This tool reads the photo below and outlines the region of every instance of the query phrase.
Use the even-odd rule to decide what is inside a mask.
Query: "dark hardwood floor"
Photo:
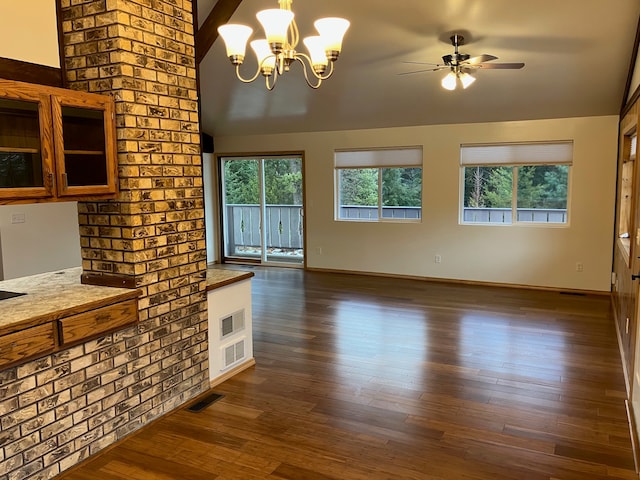
[[[225,397],[196,414],[184,408],[156,422],[102,454],[61,477],[67,480],[202,479],[412,480],[557,480],[636,479],[625,405],[625,388],[608,297],[452,284],[256,267],[253,282],[254,349],[257,365],[214,388]]]

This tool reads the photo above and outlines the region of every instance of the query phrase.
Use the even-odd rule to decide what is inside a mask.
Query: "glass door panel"
[[[301,156],[256,157],[223,157],[220,161],[222,201],[222,219],[224,243],[223,256],[225,260],[294,265],[302,265],[304,258],[303,204],[302,185],[302,161]]]
[[[302,161],[300,156],[292,158],[268,158],[263,160],[265,207],[264,215],[265,221],[265,227],[266,262],[273,262],[301,264],[303,260]]]
[[[41,150],[41,139],[39,103],[35,101],[25,101],[9,99],[0,99],[0,188],[15,188],[44,187],[44,181],[43,162]]]
[[[104,111],[63,105],[61,109],[62,115],[62,123],[66,185],[70,187],[93,185],[106,185],[108,181],[105,142],[105,124]]]
[[[222,196],[223,204],[222,215],[224,223],[224,257],[228,259],[243,259],[249,261],[259,261],[262,257],[261,215],[260,202],[261,195],[259,183],[260,173],[260,163],[258,159],[224,158],[221,160],[222,182]]]

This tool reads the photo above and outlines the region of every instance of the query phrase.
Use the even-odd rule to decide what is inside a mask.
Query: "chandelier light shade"
[[[327,53],[328,58],[335,61],[341,51],[343,38],[350,25],[350,22],[342,18],[334,17],[328,17],[314,21],[314,26],[326,43],[325,49]]]
[[[265,31],[267,41],[271,47],[276,52],[280,52],[287,39],[287,34],[289,27],[293,20],[294,16],[293,12],[281,9],[269,9],[258,12],[256,16]]]
[[[274,70],[276,57],[272,53],[268,41],[264,39],[252,41],[250,44],[258,60],[258,63],[260,67],[260,73],[265,76],[270,76]]]
[[[273,90],[279,76],[289,71],[291,63],[297,62],[301,63],[306,83],[312,88],[316,89],[333,74],[335,62],[341,53],[343,38],[350,25],[348,20],[336,17],[318,19],[314,24],[318,34],[307,37],[303,40],[309,54],[296,51],[299,41],[299,32],[291,8],[292,0],[278,0],[280,8],[260,11],[256,15],[264,31],[266,38],[252,41],[251,46],[257,58],[258,69],[252,78],[244,78],[240,72],[240,66],[244,63],[247,42],[253,32],[252,27],[236,24],[227,24],[219,27],[218,31],[225,44],[227,56],[235,67],[238,79],[246,83],[252,82],[262,75],[265,79],[267,90]]]

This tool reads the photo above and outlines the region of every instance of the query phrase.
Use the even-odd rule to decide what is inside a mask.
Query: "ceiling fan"
[[[484,54],[473,57],[467,54],[459,52],[459,46],[464,44],[464,37],[459,34],[455,34],[449,37],[454,48],[454,53],[442,57],[444,63],[440,64],[427,63],[423,62],[403,62],[413,64],[430,65],[433,67],[414,71],[401,73],[398,75],[403,75],[434,71],[444,70],[448,69],[449,73],[444,77],[441,83],[444,89],[453,90],[457,87],[458,80],[465,89],[473,83],[476,79],[469,74],[478,69],[520,69],[524,67],[525,63],[487,63],[497,59],[498,57],[488,54]]]

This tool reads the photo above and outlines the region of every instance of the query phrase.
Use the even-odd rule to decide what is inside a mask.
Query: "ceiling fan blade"
[[[477,64],[495,60],[499,58],[492,55],[487,54],[483,54],[478,56],[470,58],[460,63],[469,64]]]
[[[408,75],[418,73],[430,72],[435,71],[441,70],[449,67],[445,65],[441,65],[434,68],[424,69],[413,71],[397,73],[397,75]]]
[[[424,65],[431,65],[438,66],[442,64],[440,64],[428,62],[409,61],[402,61],[401,63],[411,64]]]
[[[486,69],[521,69],[526,65],[523,63],[495,63],[485,64],[483,63],[475,65],[479,68]]]

